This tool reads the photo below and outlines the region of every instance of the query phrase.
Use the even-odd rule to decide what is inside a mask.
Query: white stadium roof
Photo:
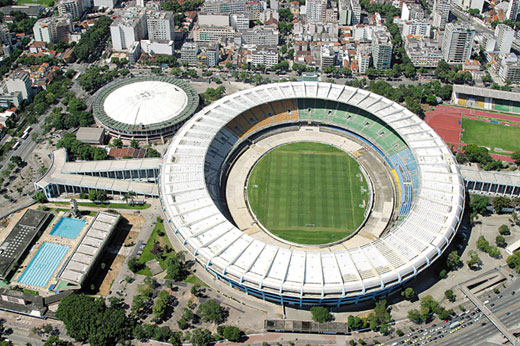
[[[418,117],[395,102],[364,90],[333,84],[313,82],[289,82],[259,86],[232,94],[213,103],[196,114],[178,131],[165,155],[160,184],[160,195],[168,221],[187,248],[202,263],[229,280],[254,289],[295,297],[347,297],[380,290],[397,284],[415,275],[441,254],[455,233],[458,226],[464,199],[464,184],[457,165],[449,149],[438,135]],[[226,124],[245,111],[258,105],[278,100],[315,98],[348,104],[370,112],[391,127],[405,140],[417,162],[420,185],[414,196],[413,204],[407,216],[396,226],[380,238],[366,245],[352,249],[336,250],[274,245],[244,233],[223,215],[212,197],[216,188],[222,161],[237,140],[236,136],[225,128]],[[219,141],[213,141],[220,132]]]
[[[142,81],[125,85],[111,92],[106,98],[103,105],[105,113],[111,118],[118,122],[133,125],[147,125],[162,122],[177,117],[186,107],[188,100],[186,93],[180,88],[170,83],[152,80],[150,81]]]

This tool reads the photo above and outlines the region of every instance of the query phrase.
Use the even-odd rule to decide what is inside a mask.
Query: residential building
[[[401,19],[404,20],[420,20],[424,19],[424,11],[421,5],[415,3],[403,2],[402,7]]]
[[[256,49],[251,52],[251,60],[253,65],[263,65],[269,68],[277,64],[279,60],[277,59],[279,58],[278,54],[278,50],[274,48],[259,48],[261,49]]]
[[[209,0],[205,1],[201,12],[205,14],[225,14],[246,13],[246,0]]]
[[[336,64],[336,52],[329,46],[322,45],[321,47],[320,56],[320,66],[322,69],[328,66],[335,66]]]
[[[503,24],[498,24],[495,29],[495,34],[497,50],[502,54],[506,54],[510,53],[513,41],[514,41],[514,30],[507,25]]]
[[[391,63],[393,46],[391,40],[391,34],[387,31],[373,31],[372,36],[372,54],[373,64],[375,68],[380,69],[387,69],[391,68]]]
[[[174,16],[172,12],[168,11],[148,11],[146,18],[148,34],[148,39],[153,42],[174,41],[174,31],[175,27]]]
[[[146,37],[147,33],[146,13],[144,8],[130,7],[122,12],[120,16],[113,21],[110,27],[113,49],[117,51],[121,51],[129,49],[135,42],[138,42]]]
[[[273,10],[278,11],[279,9],[279,0],[271,0],[270,3],[270,8]]]
[[[458,6],[465,10],[473,9],[477,9],[480,13],[482,13],[484,2],[484,0],[453,0],[454,3]]]
[[[68,36],[70,31],[72,30],[70,16],[65,17],[49,17],[38,19],[34,25],[33,30],[35,41],[40,42],[53,43],[59,41],[69,42],[69,38]]]
[[[520,60],[517,55],[513,53],[510,53],[501,57],[499,64],[499,68],[498,73],[500,77],[503,81],[509,81],[513,83],[520,83]]]
[[[450,8],[451,5],[450,0],[435,0],[433,8],[433,26],[439,28],[439,29],[444,30],[444,29],[449,18]]]
[[[32,91],[31,87],[32,83],[29,73],[21,71],[13,72],[6,78],[5,85],[6,86],[7,92],[13,94],[17,92],[20,92],[23,100],[31,99],[32,95]]]
[[[79,18],[82,16],[85,9],[82,0],[60,0],[57,5],[58,11],[60,16],[71,15],[72,18]]]
[[[196,65],[198,61],[198,58],[199,48],[197,44],[192,42],[185,42],[182,47],[181,50],[181,59],[180,59],[182,63],[186,63],[192,65]]]
[[[361,8],[359,0],[339,0],[339,25],[356,25],[360,23],[361,12]]]
[[[118,1],[119,0],[93,0],[93,6],[100,8],[113,8],[117,5]]]
[[[140,40],[140,45],[141,51],[147,54],[154,55],[173,55],[175,51],[174,41],[160,41],[144,40]]]
[[[279,33],[276,26],[257,26],[253,28],[239,32],[242,34],[242,44],[250,44],[266,46],[277,46],[279,43]]]
[[[324,23],[326,20],[327,0],[308,0],[306,3],[306,19],[308,23]]]
[[[369,45],[358,45],[357,49],[356,58],[357,56],[358,73],[361,74],[365,74],[367,69],[370,67],[371,53],[371,49]]]
[[[473,46],[473,41],[475,34],[475,30],[469,25],[461,23],[448,23],[446,26],[446,30],[443,38],[442,49],[443,59],[450,64],[460,64],[470,58]]]
[[[274,19],[277,21],[279,21],[279,13],[278,11],[273,9],[267,8],[266,10],[261,12],[260,15],[259,19],[262,23],[266,24],[266,22],[272,19]]]
[[[408,20],[403,23],[402,35],[403,37],[407,37],[408,35],[428,37],[430,36],[431,25],[425,21],[421,20]]]
[[[230,15],[205,14],[200,14],[198,17],[198,25],[201,26],[229,26],[230,24]]]
[[[236,36],[236,34],[232,27],[228,26],[201,26],[193,30],[193,37],[195,42],[213,42],[231,40]]]
[[[406,52],[412,63],[416,67],[425,67],[432,68],[437,67],[438,63],[442,60],[442,54],[439,43],[428,38],[420,37],[408,37],[405,41],[405,48]]]
[[[249,17],[245,14],[235,14],[229,16],[229,24],[236,30],[245,30],[249,29]]]
[[[247,1],[246,4],[246,14],[248,15],[249,19],[255,21],[259,19],[260,15],[260,14],[263,10],[262,4],[258,1]]]
[[[507,19],[514,21],[517,21],[520,10],[520,0],[510,0],[509,3],[509,5],[506,14]]]

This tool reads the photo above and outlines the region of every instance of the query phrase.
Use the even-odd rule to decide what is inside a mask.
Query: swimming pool
[[[70,247],[64,245],[48,242],[44,242],[30,262],[29,264],[20,277],[18,282],[34,286],[45,288],[64,257],[68,251]]]
[[[79,234],[87,221],[65,217],[61,217],[51,231],[50,234],[67,238],[71,239],[75,239]]]

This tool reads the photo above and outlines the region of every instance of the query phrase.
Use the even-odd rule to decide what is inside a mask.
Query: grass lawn
[[[17,0],[16,3],[17,4],[19,5],[24,4],[40,4],[43,6],[47,7],[51,7],[54,3],[54,1],[52,0]]]
[[[141,255],[138,260],[138,263],[143,264],[150,260],[157,259],[163,269],[167,269],[165,263],[167,258],[163,259],[158,259],[152,252],[155,243],[157,240],[163,248],[167,246],[172,249],[172,246],[165,232],[164,223],[161,221],[156,224],[145,246]],[[152,274],[149,268],[145,266],[144,268],[137,272],[137,274],[143,274],[141,275],[151,276]],[[163,236],[159,236],[159,231],[162,231]],[[171,253],[173,255],[173,249]]]
[[[198,284],[205,287],[209,288],[210,287],[206,284],[195,275],[193,274],[191,274],[182,282],[194,284]]]
[[[462,139],[465,144],[474,144],[491,148],[492,152],[496,148],[500,148],[509,151],[518,151],[520,147],[520,127],[512,126],[508,126],[481,121],[463,118],[462,121],[462,128],[464,129]]]
[[[343,238],[354,232],[364,219],[365,206],[369,198],[367,184],[356,161],[347,154],[334,147],[318,143],[301,142],[284,145],[273,150],[262,158],[252,171],[248,186],[248,196],[251,207],[260,222],[273,234],[289,241],[304,244],[318,244],[329,243]]]

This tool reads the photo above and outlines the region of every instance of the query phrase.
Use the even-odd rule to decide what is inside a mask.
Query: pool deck
[[[41,296],[45,296],[45,293],[51,294],[47,289],[53,284],[57,283],[56,277],[59,271],[60,271],[67,260],[72,254],[76,246],[82,238],[85,232],[86,232],[94,218],[95,217],[85,216],[81,219],[87,221],[81,231],[75,239],[68,238],[59,236],[51,235],[50,232],[61,218],[69,214],[65,212],[59,212],[44,232],[40,238],[31,249],[11,281],[13,285],[17,285],[21,287],[39,291]],[[69,246],[69,249],[53,274],[46,287],[39,287],[25,284],[18,282],[22,274],[25,270],[44,242],[54,243]]]

